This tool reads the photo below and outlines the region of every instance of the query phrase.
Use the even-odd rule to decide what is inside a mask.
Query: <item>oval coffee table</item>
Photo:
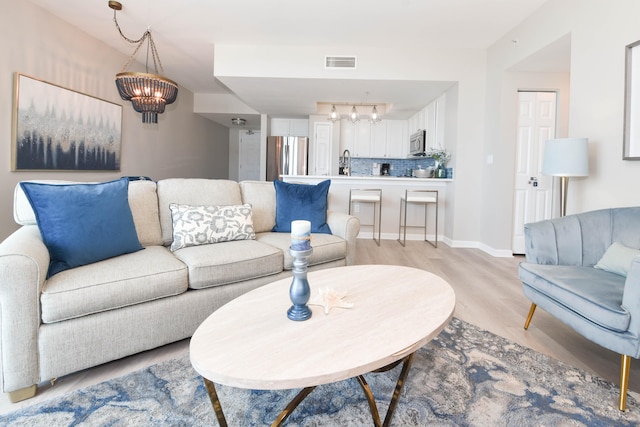
[[[454,290],[441,277],[419,269],[389,265],[360,265],[323,270],[307,273],[312,299],[320,289],[329,287],[346,294],[344,300],[355,305],[351,308],[333,308],[326,315],[322,306],[310,305],[312,317],[305,321],[292,321],[287,318],[287,311],[292,304],[289,298],[289,288],[293,278],[284,279],[253,290],[224,305],[205,320],[194,333],[190,343],[190,357],[193,367],[203,378],[220,426],[227,426],[214,383],[241,388],[264,390],[304,388],[271,425],[281,425],[302,400],[317,386],[356,377],[364,391],[376,426],[389,424],[411,364],[413,353],[440,333],[452,318],[455,305]],[[373,395],[362,374],[389,370],[402,362],[403,366],[383,424],[380,419]]]

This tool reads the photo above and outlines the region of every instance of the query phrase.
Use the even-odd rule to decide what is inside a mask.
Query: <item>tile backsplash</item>
[[[378,158],[351,158],[351,172],[352,176],[372,176],[373,164],[389,163],[391,167],[390,174],[392,176],[405,176],[407,169],[416,169],[421,168],[425,169],[434,166],[435,160],[429,157],[417,157],[413,158],[400,159]]]

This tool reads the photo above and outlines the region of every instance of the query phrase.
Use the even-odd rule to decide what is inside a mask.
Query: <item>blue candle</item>
[[[310,221],[302,220],[295,220],[291,222],[291,249],[297,251],[303,251],[311,249],[311,245],[310,242],[311,238],[310,231],[311,225]]]

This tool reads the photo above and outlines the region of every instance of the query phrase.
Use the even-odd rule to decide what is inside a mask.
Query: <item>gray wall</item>
[[[128,57],[120,53],[28,2],[4,2],[0,20],[0,51],[3,55],[0,67],[0,240],[5,238],[18,227],[13,221],[12,204],[14,186],[21,180],[38,179],[58,179],[82,181],[103,181],[130,175],[150,176],[154,180],[171,177],[228,178],[229,133],[227,129],[193,113],[193,94],[181,87],[176,102],[168,107],[166,112],[160,115],[158,125],[142,124],[140,114],[133,110],[129,102],[125,103],[120,98],[114,83],[114,75],[121,70]],[[102,99],[123,105],[121,168],[120,172],[11,172],[12,132],[11,128],[14,91],[14,76],[16,72],[43,80]],[[171,70],[165,70],[169,78]],[[118,37],[114,26],[114,37]]]

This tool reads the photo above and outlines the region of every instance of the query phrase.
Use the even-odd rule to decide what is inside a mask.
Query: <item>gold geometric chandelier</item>
[[[135,111],[142,113],[142,123],[157,123],[159,114],[164,112],[165,106],[172,103],[177,99],[178,85],[173,81],[160,75],[159,71],[164,72],[151,32],[147,29],[140,39],[133,40],[125,36],[119,26],[116,17],[116,12],[122,9],[121,3],[117,1],[108,1],[109,7],[114,10],[114,22],[122,38],[129,43],[137,45],[134,51],[120,73],[116,75],[116,85],[121,98],[126,101],[130,101]],[[131,65],[137,53],[146,40],[147,42],[147,55],[145,64],[146,72],[126,72],[127,68]],[[150,52],[151,54],[156,74],[149,73],[148,66]]]

